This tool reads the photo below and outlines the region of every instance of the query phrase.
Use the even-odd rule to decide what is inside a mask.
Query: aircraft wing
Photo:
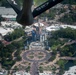
[[[17,14],[21,11],[19,1],[17,0],[7,0],[7,1]]]
[[[62,1],[64,0],[49,0],[45,2],[33,10],[35,11],[32,12],[33,16],[34,17],[35,17],[39,15],[52,7],[57,4],[61,2]],[[7,0],[7,1],[15,11],[18,15],[21,11],[20,6],[18,4],[18,0]]]

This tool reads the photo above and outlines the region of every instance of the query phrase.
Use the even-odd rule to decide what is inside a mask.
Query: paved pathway
[[[70,45],[76,43],[76,40],[73,40],[73,41],[65,43],[65,44],[60,47],[61,48],[65,47],[66,45]]]
[[[38,62],[34,62],[31,64],[30,73],[32,75],[39,75],[38,66]]]
[[[46,61],[50,58],[50,54],[45,50],[31,50],[27,51],[22,55],[23,59],[31,62],[42,62]],[[31,52],[37,52],[38,51],[42,52],[46,55],[45,56],[44,58],[39,60],[36,59],[32,60],[34,59],[29,59],[27,56],[28,53]]]
[[[66,57],[60,57],[60,59],[69,60],[76,60],[76,57],[70,57],[64,56]]]
[[[53,61],[48,63],[49,64],[43,65],[46,66],[53,65],[61,58],[59,57],[60,55],[61,54],[57,54],[55,59]],[[57,67],[59,66],[57,65],[56,65]]]

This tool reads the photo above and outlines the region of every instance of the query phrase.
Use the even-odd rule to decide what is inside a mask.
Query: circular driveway
[[[28,61],[33,62],[37,61],[38,62],[42,62],[47,61],[50,57],[51,56],[47,51],[43,50],[28,50],[30,51],[26,51],[22,56],[23,59]],[[41,59],[32,59],[27,56],[31,53],[29,52],[33,53],[34,52],[35,53],[40,52],[44,54],[44,57]],[[36,57],[36,56],[37,55],[33,56]]]

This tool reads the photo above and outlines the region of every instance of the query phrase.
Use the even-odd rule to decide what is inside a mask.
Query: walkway
[[[45,50],[28,50],[30,51],[26,51],[22,56],[23,59],[31,62],[36,62],[34,61],[38,62],[42,62],[46,61],[50,58],[50,54]],[[39,60],[40,59],[33,59],[35,60],[31,59],[30,59],[27,57],[28,53],[32,52],[30,53],[36,52],[34,53],[39,52],[37,51],[44,53],[45,54],[44,58]]]
[[[34,62],[31,64],[30,73],[32,75],[39,75],[38,68],[38,62]]]
[[[61,48],[62,48],[67,45],[70,45],[76,43],[76,40],[73,40],[73,41],[65,43],[65,44],[60,47]]]
[[[47,66],[52,65],[50,66],[55,65],[55,63],[60,59],[59,55],[60,57],[60,54],[57,54],[55,59],[51,62],[50,62],[47,64],[43,66]],[[56,67],[59,67],[57,64]]]
[[[76,60],[76,57],[68,57],[64,56],[66,57],[60,57],[60,59],[69,60]]]

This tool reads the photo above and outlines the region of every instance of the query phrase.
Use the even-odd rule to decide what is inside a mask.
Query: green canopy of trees
[[[12,41],[18,38],[20,38],[20,37],[25,35],[25,33],[23,29],[21,28],[17,29],[15,29],[14,32],[10,33],[8,33],[8,34],[4,36],[4,39],[8,41]]]
[[[22,28],[18,28],[20,29],[15,29],[15,31],[9,34],[7,38],[6,36],[5,39],[10,39],[8,38],[12,39],[10,41],[12,40],[12,43],[8,45],[4,46],[2,42],[0,40],[0,61],[2,65],[2,67],[6,69],[10,69],[14,64],[16,61],[20,61],[21,60],[20,53],[22,49],[24,46],[24,39],[22,39],[18,41],[13,41],[13,40],[18,38],[24,35],[25,36],[24,32]],[[16,49],[15,55],[14,53],[14,57],[17,57],[15,58],[17,59],[13,60],[12,54]],[[25,38],[26,40],[26,37]]]
[[[76,38],[76,29],[73,29],[68,27],[65,29],[61,28],[61,29],[55,32],[52,32],[52,37],[56,38],[60,38],[58,37],[62,38],[66,38],[75,40]]]
[[[67,24],[74,24],[76,21],[76,13],[72,12],[73,13],[66,14],[61,18],[58,20],[60,21]]]
[[[76,4],[76,0],[63,0],[63,2],[61,3],[66,4]]]
[[[61,56],[74,56],[72,55],[76,54],[76,44],[67,45],[62,48],[60,47],[62,46],[66,43],[70,41],[71,43],[71,40],[76,40],[76,29],[68,28],[64,29],[60,28],[62,29],[55,31],[51,33],[51,38],[47,39],[49,40],[49,46],[51,47],[52,51],[56,53],[58,51],[59,51]],[[60,40],[61,39],[63,40]]]

